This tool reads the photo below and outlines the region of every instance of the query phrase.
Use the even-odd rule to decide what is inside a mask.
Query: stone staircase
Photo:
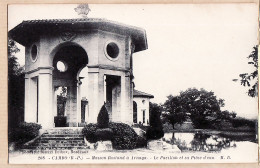
[[[27,149],[46,150],[61,150],[80,149],[87,149],[87,147],[84,142],[84,138],[81,132],[83,128],[79,128],[77,127],[75,128],[56,128],[45,130],[43,134],[33,142],[28,144],[24,145],[23,149]]]

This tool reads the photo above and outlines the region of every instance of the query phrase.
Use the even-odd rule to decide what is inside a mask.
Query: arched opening
[[[85,79],[79,75],[87,64],[88,62],[88,58],[87,54],[83,48],[77,45],[68,45],[60,47],[54,56],[53,61],[53,66],[54,68],[53,73],[54,107],[53,106],[54,113],[54,117],[55,127],[63,127],[68,126],[72,127],[79,126],[83,121],[81,120],[82,116],[81,111],[81,98],[82,100],[81,91],[82,79]]]
[[[134,100],[133,102],[133,122],[136,123],[137,123],[137,104]]]
[[[79,99],[78,104],[79,102],[78,107],[81,108],[77,110],[80,111],[79,118],[80,116],[80,126],[82,126],[88,122],[89,116],[89,99],[87,94],[88,92],[88,68],[87,66],[80,70],[79,69],[78,76],[79,84],[78,91],[78,95]]]

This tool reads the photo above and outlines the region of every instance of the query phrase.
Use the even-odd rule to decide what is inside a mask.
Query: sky
[[[253,72],[253,67],[248,64],[247,56],[253,51],[253,46],[257,45],[257,21],[258,9],[256,4],[188,4],[146,5],[142,4],[138,5],[101,5],[89,4],[91,10],[87,17],[92,18],[104,18],[134,26],[140,27],[146,30],[148,46],[147,50],[134,53],[133,57],[133,61],[135,89],[155,95],[151,102],[164,103],[168,95],[178,95],[180,91],[184,91],[189,88],[203,88],[209,91],[213,91],[217,97],[225,100],[225,107],[222,109],[236,112],[238,116],[249,118],[256,118],[258,114],[257,109],[257,98],[252,98],[247,95],[247,88],[241,86],[239,82],[232,81],[232,79],[239,79],[239,73]],[[62,5],[9,5],[8,10],[8,29],[9,31],[24,20],[45,19],[81,18],[74,10],[76,4]],[[24,66],[24,48],[19,44],[20,51],[17,55],[20,64]]]

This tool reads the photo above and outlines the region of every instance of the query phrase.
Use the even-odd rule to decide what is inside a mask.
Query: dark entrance
[[[110,122],[112,119],[112,113],[117,112],[118,109],[116,108],[120,108],[118,106],[118,100],[120,96],[121,90],[120,91],[121,83],[121,77],[119,76],[109,75],[105,75],[105,83],[106,97],[105,96],[106,107],[108,111],[109,117]]]

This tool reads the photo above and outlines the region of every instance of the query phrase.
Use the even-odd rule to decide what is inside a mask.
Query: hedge
[[[18,125],[18,127],[14,128],[8,130],[8,138],[9,142],[15,142],[17,146],[19,146],[31,140],[39,135],[39,130],[42,128],[41,125],[35,123],[31,123],[23,122]]]
[[[97,124],[89,124],[84,127],[82,131],[83,134],[90,143],[94,143],[98,141],[99,140],[106,140],[111,139],[112,143],[113,149],[122,150],[139,148],[148,146],[147,145],[147,140],[137,135],[133,128],[132,129],[129,125],[122,123],[115,123],[111,122],[108,124],[108,128],[112,130],[113,133],[104,129],[103,130],[98,128]],[[108,137],[111,136],[111,138]]]

